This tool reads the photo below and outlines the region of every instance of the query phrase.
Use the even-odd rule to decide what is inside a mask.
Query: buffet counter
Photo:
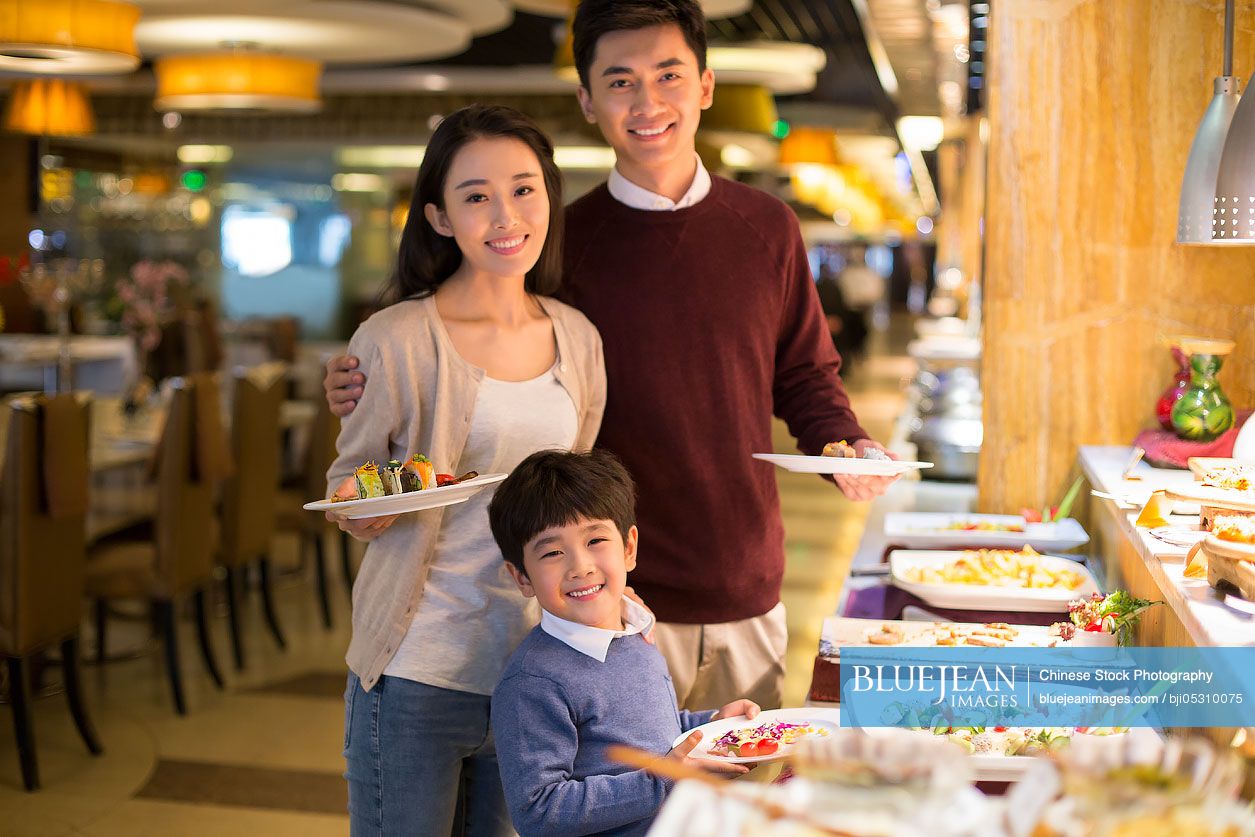
[[[1204,578],[1185,578],[1184,573],[1187,547],[1171,545],[1135,525],[1142,503],[1152,490],[1194,483],[1194,478],[1190,471],[1154,468],[1141,462],[1130,474],[1138,479],[1125,479],[1123,471],[1133,449],[1127,447],[1089,446],[1080,448],[1079,464],[1094,490],[1130,500],[1124,503],[1108,498],[1091,497],[1089,526],[1095,557],[1103,562],[1112,587],[1124,587],[1138,597],[1164,601],[1166,606],[1149,609],[1135,632],[1135,644],[1154,646],[1231,646],[1255,644],[1255,603],[1213,589]],[[1198,526],[1197,508],[1190,514],[1172,514],[1166,519],[1171,527],[1184,529]]]

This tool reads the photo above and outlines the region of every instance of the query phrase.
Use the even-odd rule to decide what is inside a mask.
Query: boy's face
[[[677,25],[670,24],[640,29],[609,32],[598,39],[588,75],[588,88],[581,86],[577,95],[586,118],[597,125],[618,156],[620,168],[658,170],[673,166],[691,167],[701,110],[711,106],[715,78],[711,70],[699,71],[696,56]]]
[[[618,631],[622,629],[621,602],[626,583],[626,574],[636,566],[637,530],[633,525],[624,541],[613,521],[580,519],[573,523],[546,529],[528,542],[524,549],[525,576],[512,564],[506,565],[524,595],[536,598],[543,609],[560,618],[584,625]]]

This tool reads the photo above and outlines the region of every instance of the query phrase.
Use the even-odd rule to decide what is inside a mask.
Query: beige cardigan
[[[337,443],[338,456],[328,471],[328,494],[362,462],[402,459],[417,452],[425,453],[440,470],[455,471],[463,452],[483,371],[458,355],[437,312],[433,297],[397,303],[372,316],[359,327],[348,346],[369,381],[355,410],[344,419]],[[421,599],[445,509],[441,508],[403,515],[367,546],[364,562],[352,589],[352,639],[345,659],[366,690],[372,689],[404,637]],[[539,297],[540,304],[553,323],[558,359],[555,375],[575,403],[579,422],[575,450],[591,449],[599,428],[607,396],[601,339],[594,326],[577,310],[555,300]]]

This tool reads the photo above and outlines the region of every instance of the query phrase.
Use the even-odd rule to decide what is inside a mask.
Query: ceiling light
[[[801,126],[793,126],[790,132],[780,144],[779,163],[785,165],[810,164],[832,166],[838,163],[835,132],[830,129]]]
[[[613,149],[606,146],[559,146],[554,149],[554,161],[562,169],[608,170],[614,166],[616,159]]]
[[[512,3],[518,10],[537,15],[560,18],[568,17],[578,0],[512,0]],[[752,0],[701,0],[700,5],[707,20],[727,18],[747,12],[752,8]]]
[[[704,130],[770,135],[774,132],[778,118],[774,99],[770,90],[760,85],[725,84],[718,87],[711,106],[701,117],[701,126]]]
[[[720,152],[720,158],[723,164],[731,168],[747,168],[754,165],[755,159],[753,153],[740,144],[728,143],[723,146]]]
[[[133,31],[141,13],[132,4],[108,0],[6,0],[0,7],[0,70],[27,73],[67,75],[82,74],[125,73],[134,70],[140,62]]]
[[[817,73],[826,66],[827,56],[823,50],[809,44],[778,41],[748,41],[735,43],[713,44],[707,49],[707,67],[713,70],[722,84],[762,85],[777,94],[788,95],[808,92],[815,87]],[[557,47],[554,58],[554,72],[563,79],[577,84],[578,76],[574,63],[570,26],[567,25],[565,38]],[[718,86],[714,97],[720,95]]]
[[[1219,162],[1215,188],[1212,225],[1214,243],[1255,245],[1255,95],[1247,95],[1238,104],[1233,113]],[[1226,0],[1226,73],[1231,73],[1233,12],[1233,0]],[[1255,82],[1254,74],[1247,88]]]
[[[407,145],[403,146],[372,146],[344,147],[337,151],[336,158],[339,165],[348,168],[388,168],[415,169],[421,164],[426,148],[422,145]],[[554,160],[561,169],[607,170],[613,167],[615,160],[614,150],[606,146],[557,146],[554,152]]]
[[[231,146],[221,145],[181,145],[177,150],[177,157],[181,163],[188,164],[224,163],[230,161],[234,155]]]
[[[1214,80],[1213,97],[1200,122],[1190,149],[1180,191],[1176,242],[1184,244],[1209,244],[1222,241],[1231,228],[1228,207],[1218,204],[1217,177],[1230,126],[1240,102],[1240,80],[1232,75],[1234,9],[1232,0],[1226,0],[1224,35],[1224,58],[1222,75]]]
[[[367,173],[340,173],[333,176],[331,182],[332,188],[338,191],[361,192],[376,192],[383,191],[387,185],[386,179],[379,174]]]
[[[154,104],[157,110],[273,111],[314,112],[321,106],[318,90],[321,62],[300,58],[242,51],[229,53],[167,56],[156,61],[157,94]]]
[[[6,130],[35,135],[62,136],[74,136],[88,134],[94,130],[94,121],[85,85],[68,80],[39,78],[17,81],[10,89],[5,124]]]
[[[925,151],[935,150],[944,138],[944,124],[941,118],[936,116],[903,116],[897,121],[898,132],[903,141],[920,150]]]

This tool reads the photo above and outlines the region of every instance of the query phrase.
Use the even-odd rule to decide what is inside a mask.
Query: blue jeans
[[[407,835],[446,837],[454,833],[455,813],[462,795],[461,822],[456,834],[483,837],[513,834],[501,785],[495,749],[489,726],[490,697],[435,687],[400,678],[383,676],[369,693],[363,689],[357,676],[350,672],[345,695],[346,711],[344,753],[349,791],[350,826],[353,837]]]

